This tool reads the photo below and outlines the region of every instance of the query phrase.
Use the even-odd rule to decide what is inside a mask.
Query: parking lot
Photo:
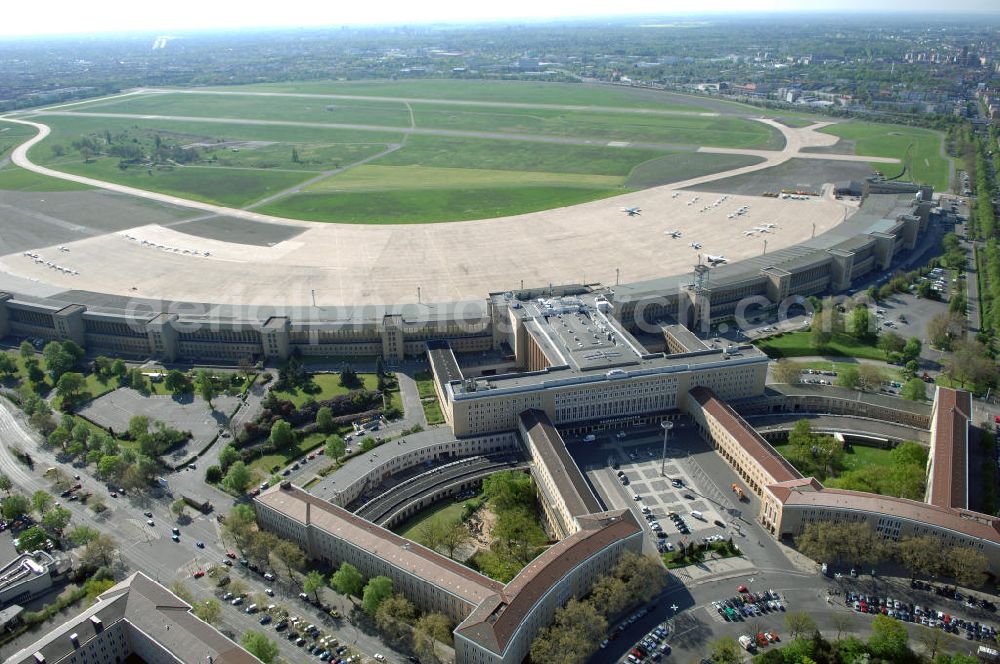
[[[728,524],[739,504],[731,490],[725,490],[703,470],[694,452],[706,446],[689,423],[678,422],[667,448],[665,461],[661,458],[663,450],[662,435],[658,430],[625,431],[622,437],[612,432],[600,434],[593,442],[570,442],[569,449],[585,474],[610,509],[630,509],[641,523],[646,524],[650,542],[662,551],[669,550],[681,542],[702,542],[707,537],[726,538]]]

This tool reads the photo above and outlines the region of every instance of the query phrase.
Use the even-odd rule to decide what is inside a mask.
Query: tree
[[[882,373],[879,367],[869,364],[861,364],[858,368],[858,388],[867,391],[878,391],[883,379]]]
[[[214,484],[221,482],[224,476],[222,468],[218,465],[213,465],[206,468],[205,480],[207,483]]]
[[[374,617],[380,605],[393,594],[393,585],[392,581],[389,577],[381,576],[377,576],[370,579],[364,588],[362,596],[362,607],[368,615]]]
[[[402,624],[413,624],[418,614],[416,607],[402,595],[396,594],[381,602],[375,615],[375,621],[380,630],[391,635],[391,637],[396,638],[403,634]]]
[[[183,499],[178,499],[171,502],[170,506],[170,510],[173,515],[178,519],[180,519],[184,516],[187,505]]]
[[[904,385],[901,391],[901,396],[906,399],[916,401],[923,401],[927,399],[926,388],[926,383],[922,380],[918,378],[910,378]]]
[[[792,612],[787,614],[785,619],[786,627],[793,639],[804,637],[808,638],[817,632],[817,626],[815,621],[808,613],[802,612]]]
[[[301,547],[295,543],[289,540],[280,540],[274,548],[272,552],[274,556],[284,564],[289,579],[293,578],[293,572],[304,568],[305,564],[305,555]]]
[[[860,381],[859,372],[857,367],[850,366],[852,367],[846,367],[838,371],[836,381],[836,385],[850,389],[858,389]]]
[[[35,349],[29,341],[25,340],[20,343],[19,348],[19,353],[21,358],[25,360],[29,359],[34,357]]]
[[[71,520],[72,514],[69,510],[60,506],[47,511],[42,518],[43,525],[51,531],[57,534],[61,534]]]
[[[831,616],[831,620],[837,632],[836,640],[839,642],[843,633],[851,631],[853,621],[850,614],[836,612]]]
[[[0,512],[7,521],[11,520],[21,515],[28,514],[31,508],[31,504],[28,498],[21,494],[15,493],[9,495],[0,501]]]
[[[467,544],[471,540],[471,536],[465,525],[460,519],[457,519],[445,528],[440,544],[443,548],[449,558],[454,558],[456,550]]]
[[[907,340],[902,351],[905,360],[909,361],[918,359],[922,351],[922,343],[920,339],[916,337],[912,337]]]
[[[232,464],[240,458],[237,449],[232,445],[227,445],[220,450],[218,459],[220,467],[224,470],[228,469]]]
[[[794,385],[801,383],[801,375],[803,368],[803,364],[791,361],[785,358],[781,358],[776,361],[773,368],[773,375],[776,382]]]
[[[951,350],[953,341],[965,335],[965,319],[961,316],[950,312],[939,314],[930,319],[926,326],[926,331],[931,342],[935,346],[944,350]]]
[[[607,629],[607,622],[590,603],[571,598],[562,608],[556,610],[552,624],[540,632],[531,645],[530,653],[532,661],[571,662],[584,662],[595,652]]]
[[[58,381],[63,374],[72,371],[76,363],[77,357],[64,347],[63,344],[57,341],[52,341],[45,345],[42,354],[47,368],[54,381]]]
[[[191,391],[191,382],[185,374],[178,370],[175,369],[168,371],[164,381],[164,385],[167,390],[174,394],[183,394]]]
[[[11,375],[18,371],[18,366],[12,355],[6,352],[0,352],[0,374]]]
[[[903,353],[906,346],[906,342],[901,335],[893,331],[886,331],[881,334],[878,341],[877,346],[885,355],[887,361],[893,353]]]
[[[250,535],[254,530],[256,526],[256,517],[253,508],[247,504],[240,504],[234,506],[230,511],[226,519],[223,523],[223,531],[233,542],[235,547],[242,552],[245,552]]]
[[[212,625],[217,625],[221,617],[221,607],[219,601],[213,598],[207,598],[194,604],[192,611],[196,617]]]
[[[309,593],[313,594],[317,604],[319,601],[318,591],[325,585],[325,578],[322,573],[316,570],[312,570],[303,578],[303,592]]]
[[[66,372],[61,375],[57,382],[56,386],[57,394],[63,399],[64,405],[68,403],[71,405],[84,389],[86,384],[86,379],[81,373],[73,372]]]
[[[909,654],[908,641],[908,633],[903,623],[884,615],[876,615],[872,623],[872,633],[868,641],[868,645],[871,655],[893,661],[904,662]]]
[[[281,449],[293,444],[296,439],[296,434],[290,423],[282,419],[278,419],[272,426],[269,438],[269,442],[277,449]]]
[[[262,633],[254,630],[248,630],[242,634],[241,639],[242,646],[253,655],[266,664],[271,664],[279,654],[278,645]]]
[[[45,543],[49,538],[47,533],[40,527],[36,525],[23,530],[18,536],[18,547],[21,551],[32,552],[40,549],[44,547]]]
[[[235,461],[230,467],[223,480],[223,485],[235,493],[243,494],[250,483],[252,478],[252,474],[250,470],[243,461]]]
[[[200,370],[197,375],[197,381],[199,396],[213,409],[212,402],[217,393],[213,378],[209,372],[205,370]]]
[[[299,154],[296,147],[293,146],[291,153],[291,161],[296,164],[300,163],[300,159]]]
[[[428,613],[423,615],[417,620],[416,629],[422,630],[432,638],[443,643],[451,645],[453,638],[453,627],[449,618],[443,614],[439,613]]]
[[[101,533],[87,544],[80,557],[81,565],[87,569],[96,569],[100,567],[109,566],[112,564],[114,556],[118,548],[118,543],[114,538],[107,534]]]
[[[128,433],[131,439],[137,440],[143,435],[148,433],[150,421],[148,417],[143,415],[136,415],[130,418],[128,426]]]
[[[120,379],[126,378],[127,370],[127,365],[120,359],[115,359],[111,366],[111,374]]]
[[[135,390],[144,393],[148,391],[148,387],[146,378],[138,367],[135,367],[128,372],[128,385]]]
[[[335,573],[330,577],[330,584],[333,589],[342,594],[351,597],[360,597],[364,587],[364,577],[356,567],[349,563],[343,562]]]
[[[91,542],[100,534],[98,530],[94,528],[84,525],[76,527],[68,533],[68,538],[75,546],[83,546]]]
[[[13,487],[13,483],[9,476],[5,474],[0,474],[0,490],[4,491],[6,495],[10,495],[11,490]]]
[[[988,565],[988,561],[985,555],[972,547],[960,546],[955,546],[950,549],[947,558],[951,573],[957,584],[966,587],[975,588],[979,587],[985,582]]]
[[[361,386],[361,382],[358,377],[357,373],[349,366],[345,366],[339,373],[339,382],[341,386],[350,389],[355,389]]]
[[[864,305],[860,305],[851,311],[847,323],[847,332],[856,339],[862,341],[869,339],[874,336],[875,332],[874,320],[868,307]]]
[[[326,442],[325,451],[326,455],[336,461],[340,459],[346,452],[346,444],[344,440],[341,436],[335,434],[329,437]]]
[[[31,499],[33,510],[42,517],[52,504],[53,500],[52,496],[47,491],[41,490],[33,492]]]
[[[743,660],[743,651],[735,639],[729,636],[723,636],[715,641],[712,645],[711,652],[711,659],[716,664],[740,664]]]
[[[948,643],[949,639],[942,630],[936,629],[925,629],[923,630],[918,630],[918,641],[923,647],[928,657],[933,660],[941,649]]]
[[[333,418],[331,409],[326,406],[318,408],[316,415],[316,424],[318,429],[322,432],[329,433],[333,430],[334,426]]]

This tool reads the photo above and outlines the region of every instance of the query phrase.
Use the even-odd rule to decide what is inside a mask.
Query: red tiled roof
[[[786,460],[755,430],[727,404],[716,397],[710,388],[698,386],[689,391],[690,396],[696,400],[705,412],[717,420],[736,440],[763,468],[778,483],[802,478],[801,474]]]
[[[571,570],[614,543],[643,532],[629,510],[621,510],[589,515],[579,518],[581,530],[553,546],[533,560],[510,581],[502,592],[477,607],[455,631],[497,654],[502,654],[520,625],[540,599]]]
[[[968,429],[971,412],[971,396],[970,392],[938,387],[936,396],[933,426],[935,431],[933,442],[932,472],[929,481],[929,502],[940,507],[968,508]]]

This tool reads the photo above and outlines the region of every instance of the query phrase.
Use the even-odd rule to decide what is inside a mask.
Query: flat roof
[[[256,496],[255,501],[305,525],[311,525],[366,551],[394,567],[432,584],[472,605],[477,605],[491,595],[503,589],[501,584],[419,544],[401,537],[346,510],[321,499],[287,482],[283,482]]]
[[[576,517],[602,511],[604,508],[597,499],[576,463],[569,454],[564,441],[544,411],[532,409],[522,412],[519,416],[520,423],[527,435],[535,445],[539,455],[537,460],[543,464],[559,491],[571,516]]]
[[[456,356],[447,341],[441,340],[431,340],[426,343],[428,357],[432,368],[432,372],[442,386],[452,381],[462,381],[464,377],[458,363]]]
[[[819,398],[835,398],[864,403],[889,409],[903,411],[929,417],[931,410],[931,405],[923,402],[918,402],[877,393],[869,393],[836,386],[806,385],[772,384],[766,387],[763,397],[751,397],[746,399],[734,400],[733,403],[737,408],[741,402],[757,400],[768,397],[793,396],[811,396]]]

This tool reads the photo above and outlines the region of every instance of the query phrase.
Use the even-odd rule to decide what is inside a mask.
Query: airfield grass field
[[[746,149],[781,149],[785,138],[774,128],[742,116],[760,116],[760,110],[733,103],[609,86],[501,81],[413,80],[406,81],[302,82],[179,91],[144,92],[68,105],[36,115],[53,133],[31,150],[31,158],[42,165],[84,176],[221,205],[245,208],[323,174],[329,175],[301,191],[291,191],[259,207],[260,212],[298,219],[347,223],[427,223],[508,216],[571,205],[754,164],[760,156],[695,152],[699,146]],[[916,140],[912,161],[917,178],[947,179],[947,165],[939,155],[935,132],[892,127],[887,137],[884,126],[849,123],[830,132],[856,142],[860,154],[899,157]],[[810,124],[813,119],[790,112],[788,124]],[[405,133],[412,127],[423,131],[460,133],[455,135]],[[318,96],[250,96],[259,93],[287,93]],[[31,130],[17,126],[15,145]],[[270,124],[275,122],[313,123],[317,126]],[[0,132],[0,148],[9,140]]]
[[[949,167],[947,159],[941,155],[941,133],[932,130],[901,125],[872,124],[859,122],[846,122],[822,128],[820,131],[838,136],[855,143],[855,153],[859,155],[897,158],[910,166],[912,173],[907,174],[903,179],[933,185],[936,191],[946,191],[949,183]],[[899,173],[900,166],[872,165],[891,177]],[[914,146],[906,160],[906,154],[910,145]]]
[[[89,186],[69,181],[37,174],[14,166],[9,165],[0,169],[0,190],[28,192],[47,192],[80,191],[93,189]]]

